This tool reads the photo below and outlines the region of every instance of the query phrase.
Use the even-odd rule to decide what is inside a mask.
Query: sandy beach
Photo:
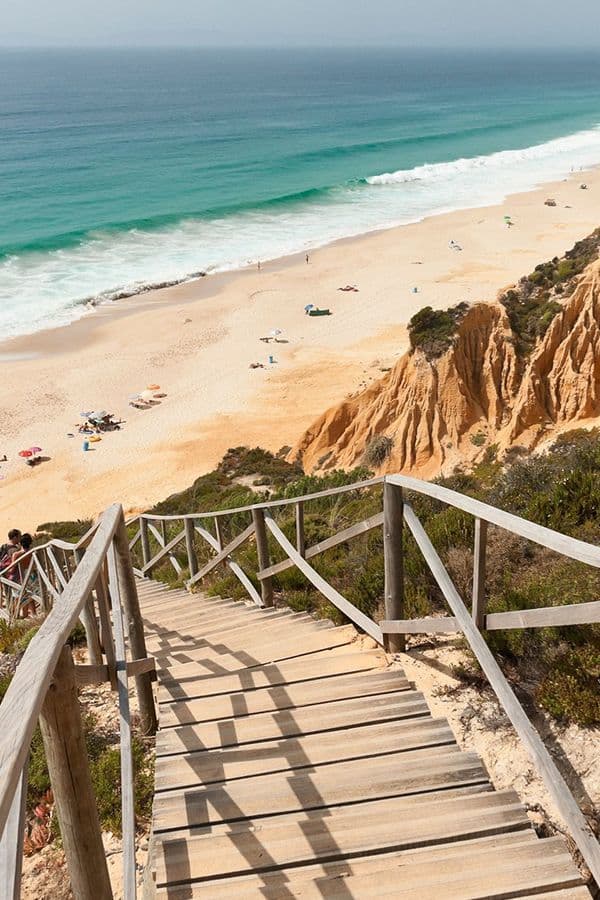
[[[42,522],[93,516],[111,502],[120,501],[127,510],[142,509],[182,488],[215,465],[229,446],[260,445],[274,451],[292,444],[321,411],[375,378],[407,347],[406,322],[422,306],[445,307],[457,302],[493,299],[497,292],[545,260],[561,254],[599,225],[600,171],[594,170],[526,194],[509,197],[503,205],[452,212],[409,225],[335,243],[311,252],[308,265],[303,254],[234,273],[217,275],[99,307],[72,325],[5,342],[0,348],[3,399],[0,410],[0,451],[9,461],[0,465],[0,505],[2,526],[34,530]],[[85,454],[77,427],[80,411],[103,408],[126,420],[122,430],[106,435]],[[149,410],[130,408],[127,397],[157,382],[167,397]],[[20,449],[41,446],[46,460],[32,470],[17,456]],[[306,304],[331,308],[331,317],[308,317],[303,310]],[[280,342],[263,343],[259,339],[280,328]],[[357,293],[337,290],[347,284],[357,286]],[[557,200],[554,208],[543,205],[547,196]],[[448,247],[451,239],[463,248],[459,252]],[[507,228],[503,216],[510,215],[515,225]],[[257,361],[265,368],[249,368]]]

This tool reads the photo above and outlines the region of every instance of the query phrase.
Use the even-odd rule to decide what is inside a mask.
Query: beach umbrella
[[[275,328],[268,333],[272,337],[276,337],[282,333],[282,329]]]
[[[31,457],[35,454],[29,449],[25,450],[23,450],[18,453],[19,457],[24,458],[26,459]]]
[[[140,399],[140,392],[133,394],[128,397],[129,400],[136,400]]]
[[[160,390],[160,385],[156,384],[151,384],[147,386],[147,390],[150,391],[155,391]]]
[[[41,453],[42,452],[42,448],[40,447],[34,447],[36,446],[29,448],[33,454]]]
[[[98,435],[92,435],[89,439],[90,442],[97,442],[101,441],[101,437]]]
[[[80,412],[80,417],[87,418],[89,418],[93,413],[90,411],[86,411],[88,412]]]
[[[145,390],[139,395],[141,399],[145,401],[149,401],[153,399],[153,394],[152,390]]]
[[[104,410],[101,410],[97,411],[92,412],[89,417],[97,420],[100,420],[104,418],[108,415],[108,412]]]

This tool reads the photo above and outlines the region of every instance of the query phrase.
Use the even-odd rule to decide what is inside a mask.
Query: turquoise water
[[[499,201],[507,195],[566,175],[571,169],[600,163],[600,55],[523,53],[457,53],[402,51],[202,50],[58,51],[0,51],[0,338],[76,318],[89,298],[104,300],[205,271],[226,270],[392,224],[413,221],[436,212]]]

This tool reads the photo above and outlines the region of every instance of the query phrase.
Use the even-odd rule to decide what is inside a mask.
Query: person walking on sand
[[[309,254],[307,253],[305,257],[306,264],[309,264]]]

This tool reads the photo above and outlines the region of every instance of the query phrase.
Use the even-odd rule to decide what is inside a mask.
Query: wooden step
[[[156,737],[156,756],[199,750],[241,746],[245,744],[337,730],[371,723],[415,718],[430,715],[422,694],[416,691],[402,691],[381,696],[339,701],[324,710],[321,705],[304,707],[294,711],[287,710],[275,713],[263,713],[236,720],[227,720],[160,730]]]
[[[287,641],[277,640],[249,652],[243,649],[230,651],[224,643],[217,648],[203,648],[175,654],[172,659],[161,661],[159,669],[191,663],[195,665],[199,674],[224,674],[248,668],[303,656],[319,651],[349,645],[356,639],[357,633],[352,626],[344,626],[337,628],[330,628],[316,631],[306,635],[294,636]]]
[[[410,684],[401,673],[393,672],[346,675],[329,678],[318,679],[295,686],[290,685],[236,693],[211,699],[204,698],[175,702],[160,708],[160,727],[164,728],[221,719],[236,718],[275,710],[296,709],[307,706],[331,703],[335,701],[409,690]]]
[[[382,650],[374,650],[334,655],[317,663],[310,657],[277,664],[248,669],[229,676],[215,676],[197,675],[192,671],[188,676],[183,675],[178,679],[172,679],[172,669],[165,671],[158,689],[158,703],[167,703],[185,699],[216,696],[271,687],[304,683],[318,677],[323,678],[363,671],[382,669],[386,664],[386,656]]]
[[[169,620],[176,621],[192,614],[194,618],[213,617],[217,615],[240,614],[246,612],[250,615],[253,610],[244,605],[231,600],[206,601],[203,597],[198,597],[188,593],[174,595],[169,592],[163,592],[157,595],[157,600],[150,603],[141,599],[140,606],[143,618],[152,623],[161,625]]]
[[[156,859],[156,885],[180,881],[193,881],[273,870],[278,868],[338,859],[375,852],[409,849],[528,828],[529,822],[515,793],[506,791],[455,797],[429,802],[427,796],[407,798],[399,797],[361,804],[337,811],[331,817],[279,823],[269,818],[264,826],[257,822],[254,829],[233,834],[169,839],[158,841]]]
[[[331,623],[317,620],[304,614],[295,619],[284,615],[266,615],[263,619],[263,613],[258,613],[249,621],[232,624],[226,623],[217,628],[206,628],[192,626],[180,632],[174,631],[167,631],[163,633],[148,633],[147,644],[150,651],[157,658],[163,655],[170,655],[181,650],[193,649],[204,645],[225,644],[229,647],[248,646],[274,639],[278,635],[287,636],[291,634],[295,636],[320,630],[332,628]]]
[[[291,619],[295,616],[307,616],[307,613],[294,613],[290,610],[249,608],[239,604],[235,604],[222,610],[206,609],[190,609],[188,604],[187,608],[179,608],[174,614],[167,611],[160,616],[160,624],[144,613],[145,621],[159,633],[178,632],[187,632],[187,628],[206,628],[223,623],[223,635],[225,631],[225,627],[237,622],[242,623],[248,623],[266,618],[275,617],[281,618],[285,616]]]
[[[358,887],[365,887],[359,879],[369,879],[376,888],[386,879],[381,873],[389,870],[402,882],[402,892],[421,886],[433,877],[444,883],[456,874],[480,872],[487,880],[485,897],[498,896],[496,874],[500,874],[507,861],[514,867],[534,856],[538,866],[540,853],[549,854],[554,863],[558,863],[561,882],[565,875],[560,869],[571,862],[560,839],[551,839],[541,847],[533,830],[522,830],[475,839],[389,853],[361,856],[313,865],[309,864],[292,868],[278,868],[260,875],[244,875],[171,888],[169,894],[158,893],[157,897],[168,896],[174,900],[180,900],[212,897],[216,900],[235,900],[239,897],[278,900],[283,896],[318,898],[336,896],[336,890],[346,888],[343,898],[364,896],[363,890],[357,891]],[[567,872],[568,877],[573,880],[573,872]],[[439,897],[446,896],[442,887]]]
[[[241,781],[174,792],[156,794],[153,815],[154,832],[185,827],[205,826],[212,823],[271,816],[288,812],[359,803],[364,800],[421,793],[468,784],[482,784],[488,778],[477,755],[463,752],[457,746],[449,745],[371,759],[367,766],[355,760],[320,767],[313,773],[296,772],[284,778],[280,774],[257,776],[249,782]]]
[[[452,731],[445,720],[425,717],[418,719],[370,725],[337,731],[314,734],[303,737],[249,744],[238,749],[202,751],[174,756],[156,758],[156,790],[160,791],[234,780],[272,773],[313,768],[345,760],[360,759],[456,743]]]

